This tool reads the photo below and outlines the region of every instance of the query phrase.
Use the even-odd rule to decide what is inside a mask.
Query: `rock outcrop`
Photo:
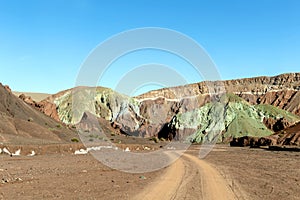
[[[7,85],[2,86],[4,87],[4,89],[10,93],[12,93],[12,92],[11,88]]]
[[[294,122],[293,121],[289,121],[285,118],[281,117],[283,118],[264,118],[264,120],[263,121],[267,128],[276,132],[284,129],[291,126],[292,125],[294,125]]]
[[[30,96],[26,96],[25,94],[21,94],[20,96],[19,94],[19,98],[25,102],[38,110],[43,113],[49,116],[59,122],[60,122],[60,118],[59,117],[56,109],[56,105],[53,103],[49,101],[45,100],[43,100],[39,102],[34,101]]]

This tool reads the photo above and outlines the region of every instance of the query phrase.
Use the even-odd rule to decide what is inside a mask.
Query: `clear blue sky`
[[[300,0],[205,0],[186,1],[122,0],[96,1],[74,0],[29,0],[25,1],[7,0],[0,0],[0,82],[10,85],[13,90],[54,93],[61,90],[73,87],[81,65],[90,52],[100,43],[113,35],[130,29],[144,27],[162,27],[176,30],[189,36],[202,45],[215,62],[221,75],[222,79],[228,79],[266,75],[274,75],[287,72],[300,72]],[[105,86],[115,88],[117,77],[99,82]],[[190,73],[188,77],[188,82],[197,82],[201,80]],[[123,65],[131,63],[127,60],[134,60],[134,56],[130,59],[125,59]],[[161,62],[160,58],[153,57],[153,62]],[[174,66],[180,71],[180,60]],[[137,55],[142,65],[141,55]],[[163,61],[169,56],[161,56]],[[121,77],[122,73],[115,76]]]

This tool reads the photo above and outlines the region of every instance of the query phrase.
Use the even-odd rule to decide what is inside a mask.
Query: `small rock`
[[[10,181],[7,179],[2,178],[1,182],[4,184],[4,183],[8,183]]]
[[[24,181],[20,178],[18,177],[14,180],[19,181]]]
[[[21,149],[16,150],[18,151],[14,151],[16,152],[11,154],[13,156],[20,156],[21,150]]]
[[[81,150],[77,150],[73,153],[76,155],[80,155],[89,153],[88,152],[88,150],[80,149]]]
[[[5,147],[3,149],[3,153],[5,153],[9,155],[11,155],[10,151]]]
[[[125,147],[127,148],[123,151],[127,152],[131,152],[130,151],[129,147]]]

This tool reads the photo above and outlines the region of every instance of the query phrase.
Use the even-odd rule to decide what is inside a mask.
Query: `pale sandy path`
[[[191,199],[199,200],[197,199],[214,200],[232,200],[237,199],[234,194],[225,180],[216,169],[209,165],[205,160],[201,160],[194,156],[188,154],[184,154],[183,156],[170,166],[168,168],[167,172],[153,182],[133,199],[151,200],[155,199],[160,200],[188,199],[193,200]]]

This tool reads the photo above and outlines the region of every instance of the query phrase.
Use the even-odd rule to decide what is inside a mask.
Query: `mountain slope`
[[[70,89],[49,98],[49,103],[53,102],[56,106],[56,110],[61,121],[67,124],[77,124],[85,112],[88,112],[100,118],[105,119],[110,122],[112,126],[120,130],[128,135],[131,135],[145,137],[149,137],[157,134],[165,123],[173,117],[176,107],[177,102],[168,102],[163,99],[157,99],[154,101],[140,101],[130,97],[118,93],[110,89],[101,87],[94,88],[92,87],[77,87],[79,88]]]
[[[49,97],[41,102],[30,103],[46,114],[67,124],[75,124],[79,122],[84,112],[88,112],[98,117],[106,120],[115,128],[128,135],[147,137],[157,136],[171,139],[175,137],[175,139],[185,138],[193,134],[198,130],[198,132],[192,140],[198,142],[202,142],[204,134],[210,130],[217,130],[223,133],[223,138],[218,140],[226,141],[233,137],[250,135],[255,136],[266,136],[293,124],[299,120],[297,116],[293,115],[292,113],[300,115],[300,73],[292,73],[290,74],[284,74],[272,77],[259,77],[224,81],[204,82],[176,87],[152,91],[137,97],[130,97],[118,93],[110,89],[99,87],[95,88],[79,87],[63,91]],[[226,99],[219,100],[227,92]],[[219,95],[217,91],[222,91]],[[73,101],[74,96],[77,101]]]
[[[57,143],[69,141],[70,138],[75,136],[75,132],[66,128],[59,123],[35,109],[25,103],[14,95],[1,84],[0,85],[0,142],[3,143],[19,144],[52,143]]]
[[[201,143],[207,140],[211,141],[217,137],[219,142],[228,142],[230,138],[246,136],[266,136],[270,135],[274,132],[267,128],[264,122],[269,119],[273,119],[275,124],[285,119],[289,126],[290,125],[300,121],[300,117],[293,114],[270,105],[251,105],[244,100],[232,94],[227,94],[222,102],[209,103],[201,107],[190,112],[182,113],[179,114],[174,117],[170,126],[168,127],[173,128],[174,137],[186,137],[193,142]],[[219,136],[217,135],[223,133]]]

